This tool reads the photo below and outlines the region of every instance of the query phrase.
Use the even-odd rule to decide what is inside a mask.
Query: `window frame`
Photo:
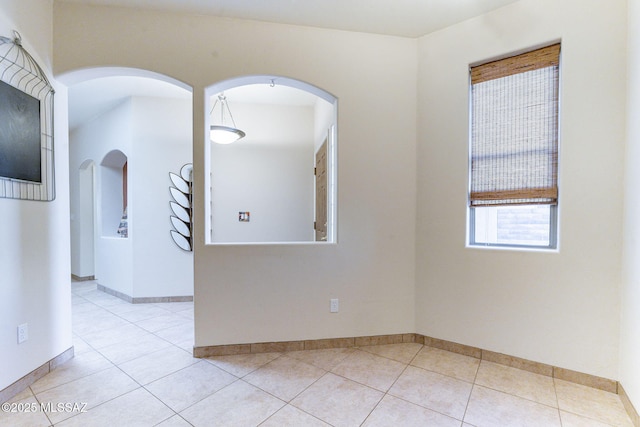
[[[531,245],[517,244],[475,242],[476,223],[475,218],[476,208],[468,206],[468,229],[467,246],[473,248],[515,249],[521,250],[544,251],[558,251],[558,205],[549,205],[550,209],[549,228],[549,245]],[[518,205],[521,206],[535,206],[530,204],[528,205]]]
[[[559,39],[551,43],[504,55],[487,61],[483,61],[469,66],[468,81],[468,170],[466,236],[466,248],[483,249],[512,250],[518,250],[536,252],[558,252],[560,240],[559,218],[560,212],[561,156],[561,136],[562,88],[562,44]],[[490,243],[476,242],[475,238],[476,226],[476,209],[484,206],[471,206],[472,173],[473,121],[473,96],[471,72],[471,67],[527,53],[556,44],[560,45],[560,52],[558,58],[558,71],[557,126],[556,130],[557,145],[556,149],[557,163],[556,169],[558,194],[555,204],[549,204],[550,209],[549,228],[549,245],[532,245],[501,243]],[[536,204],[522,204],[517,206],[533,206]]]

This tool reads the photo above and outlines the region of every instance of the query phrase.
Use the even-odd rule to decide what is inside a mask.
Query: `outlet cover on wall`
[[[337,313],[339,310],[339,299],[331,299],[330,302],[330,312],[333,313]]]
[[[28,338],[28,324],[26,323],[18,326],[17,331],[18,340],[18,344],[25,342]]]

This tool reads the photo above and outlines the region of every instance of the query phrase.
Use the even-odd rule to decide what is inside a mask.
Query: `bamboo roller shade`
[[[551,46],[471,68],[472,92],[472,110],[471,185],[469,201],[471,206],[491,206],[521,204],[556,204],[558,199],[557,176],[557,129],[558,73],[560,44]],[[523,75],[530,71],[537,71]]]
[[[519,55],[491,62],[477,66],[471,68],[471,83],[475,84],[515,74],[552,66],[558,66],[559,62],[560,44],[556,44]]]

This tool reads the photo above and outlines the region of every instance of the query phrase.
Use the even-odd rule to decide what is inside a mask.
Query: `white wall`
[[[193,296],[193,253],[184,251],[177,247],[170,236],[171,224],[169,218],[172,213],[169,206],[170,197],[169,188],[172,184],[169,177],[169,171],[178,174],[183,165],[192,162],[191,131],[192,122],[191,101],[178,99],[142,98],[137,97],[132,100],[132,148],[129,167],[130,188],[129,203],[134,206],[132,213],[130,229],[133,245],[133,297]]]
[[[96,166],[94,161],[90,160],[82,164],[79,171],[70,171],[70,188],[78,185],[78,195],[77,214],[71,217],[71,273],[81,278],[86,278],[95,276],[95,210],[96,190],[95,186]],[[72,201],[71,206],[74,205]]]
[[[308,144],[304,146],[273,146],[269,147],[247,146],[224,147],[224,155],[218,150],[212,150],[212,164],[213,242],[297,242],[313,240],[313,198],[314,192],[312,162],[313,156],[313,146]],[[238,222],[238,212],[250,212],[250,222]]]
[[[130,98],[115,108],[74,130],[71,135],[71,160],[70,169],[76,177],[81,164],[90,159],[95,161],[97,166],[96,187],[97,202],[96,277],[99,284],[133,297],[189,296],[193,294],[193,279],[192,254],[183,251],[174,244],[170,236],[170,185],[169,172],[178,173],[183,165],[191,162],[191,109],[189,100],[150,98]],[[129,238],[123,238],[116,235],[118,223],[111,221],[103,231],[102,204],[107,203],[116,207],[116,212],[120,211],[121,199],[120,192],[109,201],[107,194],[102,193],[105,174],[110,172],[100,165],[104,157],[112,150],[121,150],[128,157],[128,208]],[[71,212],[77,212],[78,191],[76,182],[72,182],[71,192],[72,196]]]
[[[69,202],[67,190],[68,146],[67,136],[66,91],[64,87],[56,87],[55,104],[55,139],[56,199],[52,202],[40,202],[0,199],[0,237],[0,319],[0,391],[63,352],[72,346],[69,241]],[[24,46],[50,76],[52,57],[52,17],[51,2],[42,0],[0,0],[0,36],[12,37],[12,31],[16,30],[21,34]],[[17,325],[29,323],[29,340],[17,345]]]
[[[419,80],[418,181],[416,327],[419,333],[608,378],[617,378],[620,317],[622,169],[624,147],[626,10],[625,1],[577,0],[524,0],[421,38],[419,49]],[[465,248],[468,145],[468,66],[473,63],[562,39],[561,121],[560,130],[560,229],[558,253],[525,252]]]
[[[327,139],[329,128],[335,124],[335,109],[333,105],[319,98],[317,99],[314,111],[314,152],[318,151],[322,144]]]
[[[625,159],[625,197],[624,228],[622,302],[620,358],[620,373],[619,380],[636,408],[640,411],[640,262],[640,224],[638,220],[640,216],[640,169],[637,165],[637,161],[640,157],[640,123],[637,119],[640,115],[640,0],[628,0],[628,29],[629,27],[628,48],[628,71],[627,149]]]
[[[219,344],[372,335],[414,330],[414,269],[416,97],[416,40],[192,15],[56,3],[54,9],[57,74],[90,66],[125,66],[155,71],[179,79],[193,87],[195,203],[195,332],[197,346]],[[268,246],[204,246],[204,192],[203,159],[205,136],[204,90],[211,85],[233,77],[262,74],[287,76],[316,85],[339,98],[339,205],[338,245]],[[329,298],[340,298],[341,313],[329,313]]]
[[[235,104],[233,106],[234,117],[242,118],[241,129],[247,133],[246,137],[234,144],[226,145],[211,143],[212,203],[212,242],[297,242],[314,240],[314,178],[313,174],[314,160],[314,109],[307,106],[287,106],[259,104]],[[241,210],[250,212],[250,222],[238,222],[238,214]]]

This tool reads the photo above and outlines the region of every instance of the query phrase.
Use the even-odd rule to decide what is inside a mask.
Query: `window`
[[[558,122],[559,64],[560,44],[547,47],[471,68],[471,125],[470,146],[469,245],[546,248],[557,248],[558,160]]]

